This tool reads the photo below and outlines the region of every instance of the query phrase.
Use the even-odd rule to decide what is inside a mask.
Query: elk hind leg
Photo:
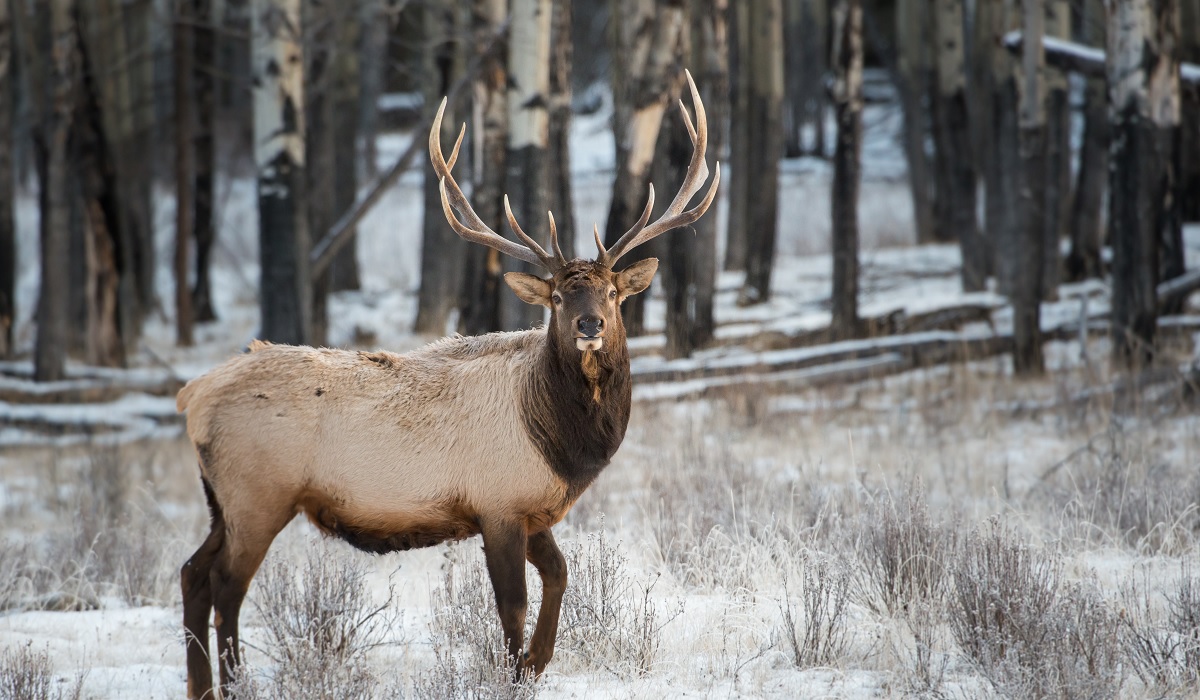
[[[525,575],[526,532],[523,523],[517,522],[483,522],[482,531],[486,563],[493,589],[508,652],[512,660],[519,665],[524,639],[524,626],[527,609],[527,593]]]
[[[189,698],[202,698],[211,696],[212,684],[212,670],[209,654],[209,619],[213,605],[210,575],[213,562],[224,544],[225,526],[220,506],[216,500],[209,483],[202,477],[211,517],[211,529],[205,540],[181,568],[181,588],[184,612],[183,616]]]
[[[566,562],[550,531],[546,530],[529,536],[526,553],[527,560],[537,568],[542,581],[542,600],[530,646],[524,660],[524,667],[537,675],[541,674],[553,656],[560,615],[561,605],[567,582],[567,571]]]
[[[250,583],[260,566],[272,541],[292,517],[294,510],[272,517],[261,514],[252,518],[241,518],[228,530],[229,536],[212,568],[210,583],[212,591],[221,687],[225,688],[234,680],[241,661],[238,627],[241,607],[249,588]]]

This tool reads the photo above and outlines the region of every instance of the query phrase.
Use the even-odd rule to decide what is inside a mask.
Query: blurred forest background
[[[1055,298],[1059,283],[1095,277],[1111,280],[1113,350],[1119,365],[1140,366],[1153,359],[1158,318],[1180,308],[1200,277],[1184,265],[1183,223],[1200,217],[1200,0],[615,0],[577,3],[553,0],[0,0],[0,359],[32,358],[37,380],[61,379],[68,356],[99,366],[127,366],[136,355],[145,320],[156,313],[174,319],[178,344],[191,344],[194,326],[218,320],[208,269],[222,232],[217,183],[238,177],[258,181],[261,337],[284,343],[326,343],[328,294],[359,285],[354,226],[407,169],[430,171],[424,138],[441,97],[450,96],[444,144],[467,122],[467,138],[457,171],[478,212],[499,232],[505,192],[519,221],[544,236],[544,211],[554,211],[565,249],[587,257],[592,238],[574,213],[567,137],[572,117],[610,107],[616,148],[609,213],[598,234],[611,242],[637,219],[652,181],[659,192],[674,192],[691,149],[673,104],[687,88],[682,71],[689,67],[701,90],[711,126],[709,156],[727,172],[727,205],[641,252],[661,257],[668,357],[686,356],[714,339],[713,298],[719,270],[745,271],[737,303],[748,306],[769,300],[778,229],[780,159],[808,155],[832,161],[832,339],[859,338],[881,331],[858,311],[858,207],[864,102],[898,100],[917,243],[956,242],[961,248],[963,290],[996,289],[1013,303],[1013,363],[1018,374],[1043,372],[1040,302]],[[426,176],[424,219],[394,223],[423,229],[416,333],[476,332],[527,327],[542,317],[498,284],[508,264],[495,251],[459,241],[443,219],[435,178]],[[17,334],[15,201],[23,194],[37,199],[41,267],[33,332]],[[155,282],[155,188],[174,194],[173,299],[160,298]],[[378,139],[394,130],[415,134],[391,167],[379,168]],[[634,297],[624,312],[632,335],[643,329],[642,297]],[[863,71],[883,76],[888,90],[873,90]]]

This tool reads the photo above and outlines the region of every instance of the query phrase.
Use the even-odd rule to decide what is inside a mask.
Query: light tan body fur
[[[530,532],[556,524],[568,509],[565,484],[553,473],[525,433],[518,406],[522,383],[546,332],[536,331],[447,338],[407,354],[355,352],[253,343],[250,350],[192,381],[178,395],[178,410],[187,410],[187,432],[200,453],[202,474],[209,480],[231,527],[249,527],[272,539],[279,521],[304,510],[321,528],[347,527],[381,536],[408,531],[457,540],[479,532],[474,519],[479,512],[525,514]]]

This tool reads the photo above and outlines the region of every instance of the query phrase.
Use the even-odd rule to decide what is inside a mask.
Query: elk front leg
[[[527,537],[523,522],[493,522],[483,524],[482,531],[487,568],[493,587],[498,611],[509,655],[515,663],[519,663],[523,646],[524,625],[527,609],[527,595],[525,575],[525,557]]]
[[[566,562],[549,529],[529,536],[526,551],[526,559],[536,567],[541,577],[543,590],[542,600],[529,650],[524,660],[524,667],[539,676],[553,656],[560,615],[561,605],[567,582]]]

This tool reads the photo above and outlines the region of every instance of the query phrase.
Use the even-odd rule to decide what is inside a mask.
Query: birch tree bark
[[[749,0],[748,41],[744,46],[741,65],[747,78],[743,83],[747,90],[747,113],[742,121],[735,118],[732,128],[746,130],[745,175],[738,175],[746,181],[747,204],[746,219],[742,224],[747,245],[745,282],[738,296],[738,304],[747,305],[765,302],[770,298],[770,279],[774,261],[778,226],[778,171],[782,150],[783,51],[782,6],[780,0]],[[861,46],[861,20],[858,38]]]
[[[832,95],[837,122],[837,140],[835,148],[832,194],[833,282],[831,293],[831,333],[836,338],[856,338],[861,332],[858,314],[858,250],[859,246],[857,208],[861,173],[862,108],[863,104],[862,82],[863,60],[861,0],[838,0],[834,6],[834,27],[831,64],[834,70]]]
[[[65,376],[68,309],[66,270],[64,263],[70,256],[68,245],[69,196],[67,186],[67,145],[74,109],[78,66],[77,59],[73,0],[51,0],[49,8],[50,22],[50,54],[44,57],[48,66],[50,94],[44,122],[46,160],[44,169],[41,228],[41,278],[34,360],[34,378],[38,381],[57,381]]]
[[[1159,280],[1159,259],[1163,228],[1168,222],[1167,160],[1178,130],[1180,113],[1177,58],[1172,54],[1178,40],[1179,7],[1175,0],[1111,0],[1109,7],[1108,44],[1108,82],[1111,131],[1109,217],[1113,250],[1112,332],[1114,361],[1128,368],[1138,368],[1153,360],[1157,326],[1156,286]]]
[[[252,40],[254,44],[254,137],[259,209],[261,337],[274,342],[306,345],[311,337],[311,281],[309,273],[309,234],[304,210],[305,156],[304,63],[301,40],[301,0],[254,0],[252,7]]]
[[[624,120],[614,132],[619,138],[617,168],[604,237],[606,247],[613,245],[639,217],[646,201],[651,165],[665,112],[669,103],[678,97],[678,82],[672,83],[672,68],[683,36],[685,19],[683,0],[655,0],[652,14],[646,22],[645,6],[631,8],[643,11],[626,17],[634,24],[623,37],[632,44],[615,50],[627,52],[628,61],[614,67],[615,74],[622,71],[627,79],[620,83],[620,93],[626,103],[615,115],[616,120]],[[644,329],[644,305],[647,294],[641,294],[625,300],[623,316],[629,336],[640,335]],[[661,242],[657,241],[639,249],[633,256],[639,258],[650,256]],[[627,260],[628,265],[637,260]]]
[[[1063,71],[1048,67],[1045,72],[1046,98],[1045,155],[1047,171],[1045,177],[1045,217],[1043,244],[1042,297],[1046,300],[1058,299],[1058,287],[1061,277],[1061,262],[1060,243],[1063,237],[1067,206],[1070,202],[1071,147],[1070,138],[1070,111],[1067,76]],[[1045,36],[1070,40],[1070,10],[1068,0],[1045,0]]]
[[[13,70],[14,47],[9,2],[0,0],[0,359],[10,359],[14,352],[13,344],[15,319],[16,259],[17,254],[14,209],[13,114],[16,94]]]
[[[193,44],[192,79],[194,90],[194,214],[192,222],[195,245],[195,271],[191,299],[193,317],[196,322],[210,322],[218,319],[212,302],[210,277],[211,253],[216,240],[215,195],[216,152],[215,148],[216,82],[217,69],[216,56],[218,14],[215,9],[213,0],[187,0],[193,3],[193,11],[197,21],[192,33]]]
[[[506,227],[501,206],[505,183],[508,122],[506,97],[507,61],[502,51],[483,57],[479,76],[474,82],[472,109],[473,130],[472,159],[474,166],[472,173],[474,206],[481,219],[498,232]],[[460,309],[460,325],[463,333],[478,334],[500,329],[500,276],[503,269],[498,251],[480,246],[466,246],[463,276],[464,291]],[[484,46],[488,36],[495,33],[506,20],[508,12],[508,0],[475,0],[472,13],[472,28],[476,47]]]
[[[1014,371],[1018,376],[1040,375],[1044,371],[1040,327],[1040,304],[1042,296],[1044,253],[1047,164],[1045,150],[1046,108],[1045,62],[1043,44],[1045,21],[1044,0],[1022,0],[1024,41],[1021,59],[1021,74],[1019,98],[1020,180],[1020,221],[1014,258],[1017,262],[1012,293],[1014,348],[1013,353]]]
[[[715,333],[714,304],[717,268],[717,215],[713,212],[691,225],[691,236],[686,232],[668,236],[663,279],[667,305],[666,337],[668,357],[685,357],[711,341]],[[725,126],[729,112],[728,89],[728,0],[692,0],[689,8],[691,57],[688,62],[698,73],[698,85],[710,124],[707,156],[710,173],[714,171],[716,163],[725,146]],[[675,165],[676,178],[681,178],[691,154],[690,138],[673,131],[673,137],[682,136],[682,141],[673,140],[673,159],[684,158],[681,165]],[[662,190],[666,192],[678,191],[678,180]],[[682,131],[682,125],[668,119],[668,123]]]
[[[335,220],[352,207],[357,197],[358,181],[358,142],[359,110],[361,24],[358,11],[359,1],[343,6],[339,4],[333,8],[334,49],[331,69],[332,73],[331,96],[333,115],[331,124],[333,155],[333,208]],[[329,274],[329,290],[334,291],[361,289],[355,232],[351,234],[351,241],[341,248],[330,265]]]
[[[988,271],[988,252],[977,222],[977,185],[966,99],[966,71],[963,8],[962,0],[937,0],[934,10],[934,21],[937,53],[936,74],[937,81],[934,138],[937,148],[939,173],[938,198],[944,202],[942,210],[948,218],[940,224],[947,231],[957,234],[962,260],[961,274],[963,289],[968,292],[984,290]]]
[[[1019,248],[1017,238],[1020,227],[1018,181],[1020,171],[1017,116],[1017,66],[1003,46],[1002,38],[1005,33],[1020,26],[1020,16],[1014,0],[983,0],[992,4],[990,15],[992,22],[989,38],[992,97],[991,133],[992,155],[985,161],[984,170],[986,194],[985,211],[986,238],[992,246],[993,269],[999,293],[1009,295],[1014,291],[1018,262],[1016,258]]]
[[[194,129],[194,59],[193,30],[198,20],[193,3],[186,1],[176,5],[172,51],[173,57],[175,124],[175,169],[176,219],[173,263],[176,345],[185,347],[193,345],[193,316],[192,299],[189,281],[189,249],[193,238],[195,168]]]
[[[898,0],[895,31],[896,41],[896,64],[897,84],[903,115],[903,142],[913,207],[917,243],[929,243],[935,240],[934,204],[929,161],[926,151],[926,112],[922,103],[927,72],[928,38],[924,31],[926,14],[922,10],[923,4],[918,0]]]
[[[440,182],[434,173],[430,162],[425,158],[424,176],[424,200],[420,278],[417,314],[414,329],[418,332],[441,336],[445,333],[449,317],[457,302],[454,290],[458,288],[460,268],[459,257],[463,251],[461,240],[446,223],[440,200]],[[425,102],[429,109],[438,104],[448,92],[460,68],[455,60],[456,14],[454,9],[430,4],[424,8],[426,55],[423,59]],[[448,105],[449,115],[443,120],[442,137],[444,143],[451,142],[457,137],[458,121],[455,117],[458,104]]]
[[[1103,78],[1087,78],[1084,96],[1084,133],[1079,155],[1079,166],[1070,220],[1070,250],[1063,265],[1066,281],[1077,281],[1087,278],[1099,278],[1103,272],[1100,252],[1103,229],[1102,205],[1108,177],[1107,173],[1109,138],[1106,86]],[[1084,0],[1080,25],[1082,29],[1081,39],[1086,45],[1100,47],[1106,44],[1105,26],[1107,21],[1103,0]]]
[[[571,178],[570,134],[572,111],[572,90],[571,86],[573,54],[571,0],[552,0],[551,53],[549,82],[548,143],[548,157],[549,209],[555,213],[558,237],[563,251],[569,259],[577,253],[577,237]]]
[[[550,46],[552,11],[552,0],[510,0],[510,40],[508,46],[509,77],[507,99],[509,129],[506,162],[506,191],[514,215],[530,234],[544,243],[548,224],[546,217],[550,202],[547,159],[549,142]],[[527,328],[543,320],[543,309],[524,303],[513,294],[501,294],[501,329],[512,330]],[[536,272],[532,265],[506,258],[502,261],[506,271]]]

